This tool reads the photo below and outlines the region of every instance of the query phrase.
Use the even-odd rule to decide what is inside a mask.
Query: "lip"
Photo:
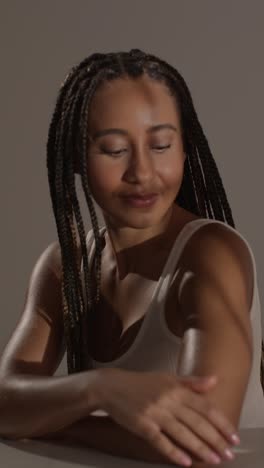
[[[147,207],[153,205],[156,201],[158,197],[158,194],[154,194],[156,195],[153,195],[145,197],[126,196],[122,197],[127,203],[133,206],[138,207]]]
[[[123,197],[136,198],[144,199],[148,199],[157,195],[159,194],[157,193],[152,193],[138,194],[134,193],[136,194],[130,193],[132,194],[123,195]]]

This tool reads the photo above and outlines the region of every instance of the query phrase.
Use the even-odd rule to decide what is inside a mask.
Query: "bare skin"
[[[184,152],[180,116],[177,106],[165,86],[154,82],[145,75],[136,81],[120,79],[111,84],[103,85],[94,95],[88,121],[89,146],[87,159],[89,184],[93,197],[102,210],[106,226],[105,245],[102,255],[102,266],[101,299],[96,310],[95,321],[90,325],[91,335],[91,356],[100,361],[108,361],[120,356],[130,347],[142,323],[153,290],[159,278],[177,235],[187,222],[199,217],[173,202],[181,186],[186,156]],[[129,206],[120,195],[138,192],[159,193],[158,201],[151,207],[143,209]],[[165,314],[168,326],[175,335],[182,336],[182,330],[179,314],[175,314],[175,304],[177,304],[177,292],[174,288],[173,293],[166,299]],[[150,127],[168,123],[176,129],[166,128],[150,131]],[[100,132],[113,128],[120,130],[99,136]],[[137,298],[131,305],[130,297]],[[114,155],[106,152],[119,152]]]
[[[144,76],[135,81],[124,79],[119,79],[98,89],[92,100],[88,123],[88,134],[90,141],[87,157],[88,180],[92,195],[102,210],[108,233],[107,243],[111,245],[116,264],[115,278],[117,285],[131,272],[135,271],[139,273],[139,267],[149,262],[153,255],[153,251],[166,245],[164,241],[168,236],[168,229],[175,199],[181,186],[186,155],[184,153],[179,114],[175,103],[165,87]],[[129,206],[121,196],[134,192],[158,193],[159,197],[155,204],[147,208],[137,208]],[[134,246],[143,245],[140,261],[134,254]],[[154,131],[151,127],[164,124],[172,126],[177,130],[165,127]],[[120,130],[113,132],[99,136],[99,133],[113,128]],[[119,152],[116,154],[109,154],[109,152]],[[170,233],[174,236],[173,229]]]
[[[155,283],[159,278],[174,241],[183,226],[189,221],[198,217],[174,203],[181,186],[185,159],[179,110],[166,88],[145,76],[135,81],[122,79],[103,86],[94,96],[88,123],[88,132],[90,139],[87,158],[89,184],[94,198],[102,210],[107,230],[102,266],[102,298],[90,327],[90,354],[99,361],[107,362],[121,356],[133,343],[142,323]],[[237,427],[242,403],[250,368],[250,326],[248,312],[252,290],[252,273],[249,256],[241,240],[221,226],[206,226],[189,241],[176,267],[186,272],[195,270],[201,290],[200,299],[188,304],[186,297],[190,298],[195,290],[189,281],[185,287],[184,299],[180,305],[178,299],[182,278],[179,277],[168,296],[165,308],[166,322],[171,332],[178,336],[185,336],[180,362],[183,370],[191,369],[205,375],[218,371],[222,379],[227,382],[232,380],[232,364],[224,375],[225,362],[231,351],[226,348],[226,357],[222,345],[224,338],[219,332],[219,323],[230,330],[233,356],[244,354],[244,367],[239,380],[228,391],[218,385],[209,395],[209,401],[219,407]],[[141,192],[146,193],[155,192],[159,194],[156,204],[144,210],[130,206],[122,199],[122,195]],[[218,271],[217,288],[207,288],[207,278],[215,274],[211,254],[219,249],[226,260]],[[234,270],[240,303],[227,285],[221,290],[230,270]],[[232,328],[232,302],[247,338],[242,344],[238,329]],[[210,294],[211,307],[214,302],[219,310],[219,318],[204,312]],[[210,331],[200,338],[199,329],[190,329],[190,333],[186,333],[193,322]],[[171,124],[177,131],[167,128],[154,132],[150,129],[161,124]],[[239,252],[235,263],[229,265],[231,255],[229,249],[233,243],[234,251]],[[203,355],[189,350],[195,349],[198,340],[207,351]],[[225,297],[229,307],[229,317],[226,304],[219,309],[219,297]],[[218,332],[219,348],[223,350],[220,356],[213,347]],[[210,361],[204,357],[215,353],[215,367],[210,367]],[[114,419],[121,406],[117,398],[115,410],[111,413]],[[194,321],[187,317],[191,311],[196,316]],[[186,447],[191,436],[189,431],[185,439]],[[227,392],[230,396],[229,401],[223,396]],[[198,255],[202,245],[203,256]],[[241,283],[242,266],[244,275]],[[126,400],[125,407],[130,404]]]
[[[131,345],[142,322],[147,304],[175,240],[183,226],[196,216],[174,204],[181,185],[185,160],[179,114],[174,102],[164,86],[143,77],[138,80],[117,80],[103,87],[95,94],[89,120],[90,143],[87,156],[88,176],[93,197],[102,210],[107,228],[106,241],[102,262],[102,295],[106,303],[95,315],[101,319],[88,328],[97,336],[98,346],[90,339],[92,356],[100,360],[110,360],[121,354]],[[93,407],[105,408],[114,420],[157,445],[164,454],[171,454],[175,461],[180,461],[179,443],[188,451],[207,460],[211,448],[223,456],[224,450],[231,442],[229,436],[237,425],[250,368],[250,324],[248,312],[252,285],[249,255],[240,239],[222,226],[210,225],[197,232],[188,243],[178,263],[184,272],[196,270],[196,282],[175,283],[166,303],[166,318],[170,331],[184,337],[180,363],[193,376],[218,375],[222,385],[214,385],[204,399],[192,391],[175,376],[152,375],[152,379],[145,373],[129,373],[126,380],[121,369],[108,369],[114,378],[107,379],[106,374],[94,370],[83,374],[82,385],[86,384],[89,395],[89,413]],[[81,379],[59,381],[58,389],[48,377],[39,382],[25,374],[52,376],[62,355],[62,312],[60,295],[61,267],[58,244],[54,243],[41,258],[32,275],[23,315],[1,360],[2,389],[16,401],[16,407],[10,400],[2,426],[2,433],[12,433],[15,422],[20,421],[20,435],[48,432],[66,426],[76,420],[74,439],[96,438],[96,446],[111,446],[111,423],[105,431],[104,442],[91,431],[82,431],[78,422],[84,396],[77,393]],[[138,191],[159,193],[157,201],[151,208],[139,210],[126,204],[120,195]],[[189,311],[196,315],[196,321],[205,332],[200,338],[199,329],[189,328]],[[26,426],[19,401],[28,409],[36,408]],[[110,127],[119,128],[118,132],[96,139],[95,134]],[[168,128],[152,132],[151,127],[162,124],[171,124],[177,131]],[[61,400],[62,393],[66,400],[55,415],[53,410],[56,402]],[[132,296],[137,298],[137,307],[127,307]],[[217,253],[217,272],[212,258]],[[232,371],[240,362],[239,375]],[[176,446],[166,437],[165,431],[176,442]],[[122,150],[118,156],[105,153]],[[72,402],[72,385],[77,392]],[[69,414],[65,415],[64,405],[69,406]],[[129,434],[124,433],[124,443],[129,440]],[[51,293],[50,276],[55,286]],[[197,337],[201,346],[195,350]],[[112,323],[111,335],[106,331]],[[180,290],[180,304],[176,301]],[[107,401],[101,396],[106,391]],[[131,394],[131,388],[139,390]],[[35,426],[30,429],[33,418]],[[214,282],[207,281],[214,276]],[[195,296],[198,289],[199,299]]]
[[[119,282],[119,286],[113,284],[113,273],[115,269],[115,258],[112,253],[110,245],[106,243],[102,253],[101,282],[101,296],[96,308],[93,322],[89,324],[90,336],[89,342],[90,346],[89,352],[93,358],[101,362],[106,362],[118,358],[129,349],[138,333],[144,319],[147,307],[151,299],[151,295],[156,286],[169,254],[173,243],[186,223],[199,217],[175,205],[167,242],[161,250],[155,252],[154,263],[152,258],[138,266],[139,273],[129,273],[123,281]],[[167,297],[164,306],[164,312],[167,325],[170,331],[177,336],[183,337],[183,327],[178,300],[177,287],[173,287]],[[189,250],[184,248],[177,263],[177,268],[179,271]],[[134,248],[136,257],[141,259],[140,246]],[[180,276],[176,276],[175,282],[180,284]],[[133,296],[133,302],[129,299]]]

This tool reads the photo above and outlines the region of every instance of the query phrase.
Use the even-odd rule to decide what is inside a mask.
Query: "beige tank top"
[[[253,252],[246,238],[235,229],[222,221],[205,218],[193,220],[184,225],[176,239],[158,282],[154,290],[143,321],[136,337],[129,349],[121,356],[111,361],[101,362],[92,359],[94,368],[105,367],[117,367],[129,370],[144,371],[166,371],[176,375],[177,363],[182,338],[174,335],[168,328],[165,320],[164,309],[165,299],[172,281],[177,262],[184,247],[192,235],[202,226],[211,222],[215,222],[223,224],[238,234],[245,241],[250,253],[254,269],[254,285],[253,298],[250,313],[254,344],[254,354],[251,372],[240,418],[239,427],[264,427],[264,398],[260,380],[261,345],[262,337],[260,300],[258,289],[256,265]],[[95,247],[93,231],[91,228],[86,237],[89,264],[90,266]],[[83,266],[81,265],[83,288],[84,284]],[[104,234],[106,227],[100,228],[100,234]]]

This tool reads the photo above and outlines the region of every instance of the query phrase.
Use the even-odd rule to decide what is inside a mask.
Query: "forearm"
[[[101,370],[91,370],[69,375],[56,377],[52,376],[38,376],[26,374],[19,374],[3,377],[0,381],[0,436],[5,438],[14,439],[18,439],[45,434],[57,431],[87,416],[93,411],[97,409],[98,396],[101,374]]]
[[[134,459],[141,461],[146,461],[151,463],[168,464],[174,464],[170,459],[161,454],[153,445],[146,440],[127,430],[118,424],[110,416],[97,416],[89,414],[86,418],[76,422],[56,433],[40,437],[42,439],[52,442],[56,441],[63,444],[95,449],[116,456]],[[185,450],[192,460],[192,468],[208,468],[207,464],[201,461],[189,451]]]
[[[34,434],[31,438],[43,439],[52,442],[57,442],[62,443],[68,446],[71,444],[87,448],[91,448],[114,455],[154,463],[172,463],[169,458],[162,454],[159,450],[155,449],[154,445],[146,440],[142,437],[133,433],[117,423],[103,409],[103,405],[107,410],[107,396],[109,393],[109,387],[106,383],[113,380],[114,376],[103,373],[100,380],[103,390],[101,391],[97,401],[97,407],[90,411],[89,414],[84,414],[77,420],[55,431],[50,430],[43,434]],[[187,450],[183,450],[192,458],[193,464],[193,468],[201,468],[205,465],[194,456]],[[94,415],[96,409],[100,413],[104,415]],[[176,447],[178,442],[175,442]]]
[[[129,458],[156,463],[169,463],[169,460],[154,448],[150,443],[116,423],[111,417],[107,416],[89,415],[83,419],[76,422],[69,426],[64,428],[56,433],[51,433],[40,437],[40,438],[51,442],[55,440],[68,446],[70,444],[87,448],[91,448],[114,455]]]

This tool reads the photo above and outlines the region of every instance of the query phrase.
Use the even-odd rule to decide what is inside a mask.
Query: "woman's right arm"
[[[75,374],[55,377],[18,374],[11,375],[1,378],[0,383],[0,436],[4,438],[13,439],[20,439],[40,436],[44,434],[56,432],[89,415],[90,413],[99,408],[97,404],[98,398],[98,387],[97,383],[100,373],[100,369],[89,371],[79,372]]]
[[[64,340],[61,289],[61,266],[60,247],[58,242],[53,242],[42,253],[34,266],[26,293],[26,298],[22,313],[9,341],[1,355],[0,364],[0,436],[8,438],[24,438],[33,434],[40,434],[48,432],[54,432],[86,416],[96,408],[98,397],[97,379],[101,374],[102,369],[80,372],[75,374],[55,377],[53,376],[63,357],[66,348]]]

